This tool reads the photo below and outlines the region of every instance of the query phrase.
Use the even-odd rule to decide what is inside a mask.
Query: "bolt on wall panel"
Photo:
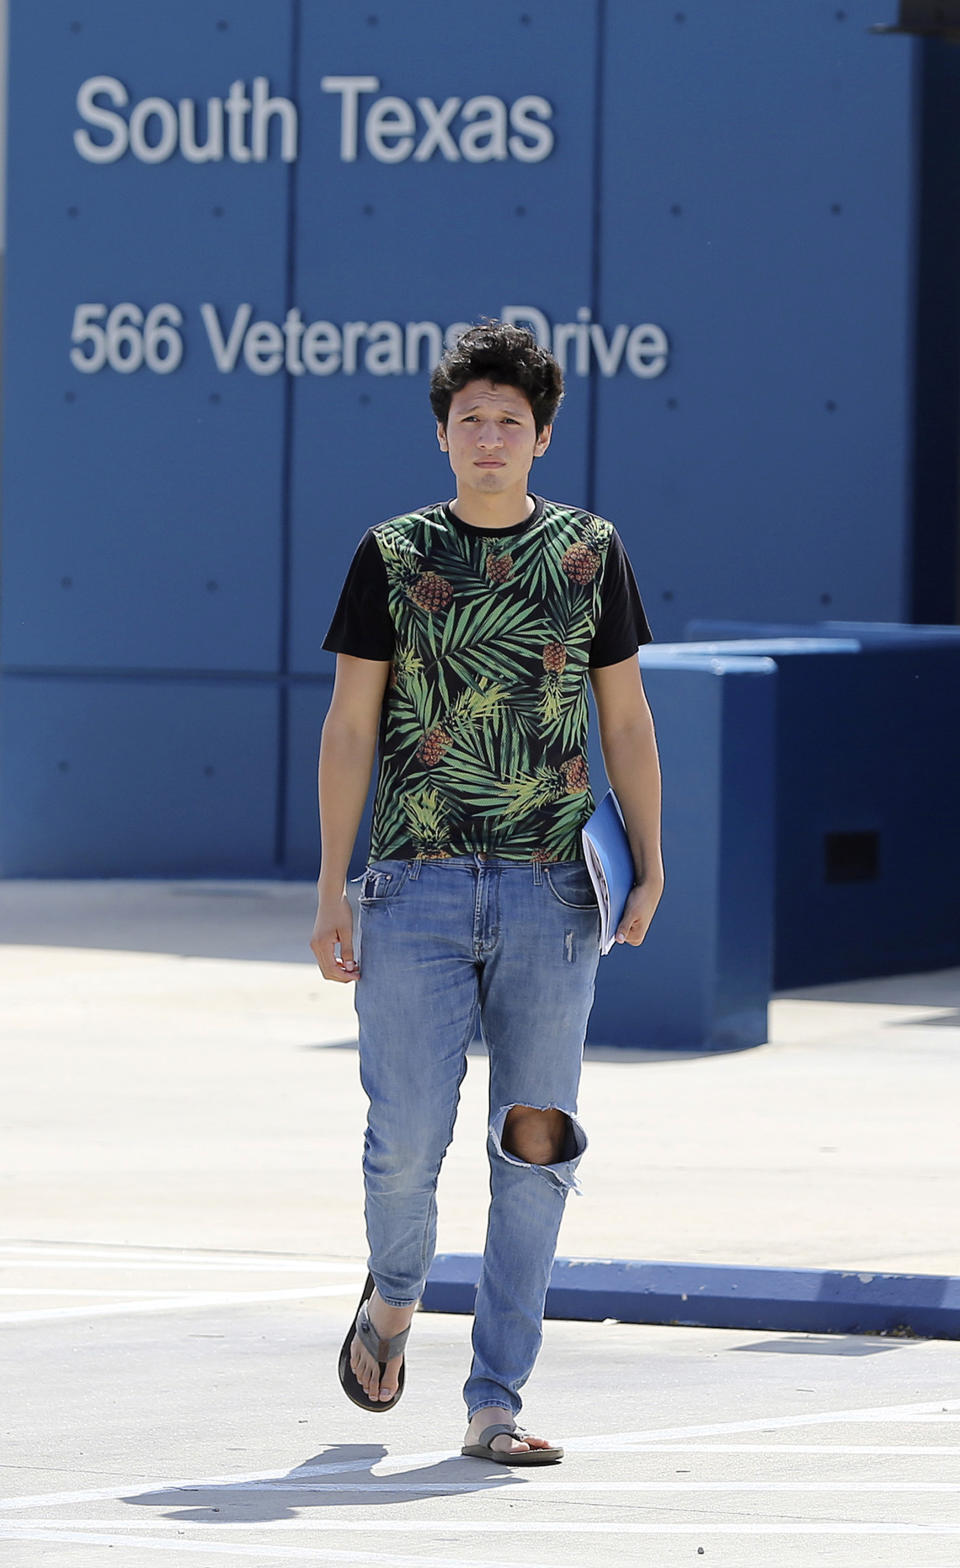
[[[609,0],[604,54],[600,311],[613,319],[646,309],[671,332],[670,366],[651,396],[630,380],[598,383],[597,507],[616,519],[633,551],[657,637],[675,637],[686,620],[722,603],[725,614],[806,618],[827,614],[896,619],[905,612],[904,562],[909,413],[912,43],[868,33],[876,12],[860,0],[842,8],[806,1],[774,7],[761,0],[676,4]]]
[[[4,656],[8,666],[268,670],[277,667],[281,613],[283,378],[251,373],[240,350],[226,369],[229,329],[239,305],[282,319],[286,284],[286,237],[292,113],[268,101],[290,95],[291,4],[254,7],[234,0],[167,0],[163,6],[132,6],[125,0],[13,0],[11,9],[9,222],[5,325]]]
[[[379,520],[453,494],[454,480],[437,444],[427,393],[429,364],[445,329],[514,307],[533,307],[535,325],[549,334],[591,308],[596,6],[583,0],[524,3],[493,0],[480,13],[455,6],[439,11],[412,0],[377,7],[304,5],[302,20],[300,81],[304,138],[296,182],[295,296],[306,323],[322,323],[313,334],[313,368],[296,377],[293,395],[291,661],[298,672],[332,668],[320,645],[352,552],[364,530]],[[535,465],[531,484],[557,499],[584,504],[587,479],[588,377],[577,374],[569,341],[562,350],[571,372],[553,449]]]

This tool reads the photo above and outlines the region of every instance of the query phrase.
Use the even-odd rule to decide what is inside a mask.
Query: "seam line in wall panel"
[[[283,868],[286,857],[286,819],[288,776],[289,700],[286,678],[290,664],[292,519],[292,484],[295,378],[287,371],[284,380],[284,396],[281,474],[280,563],[280,608],[278,668],[282,678],[278,686],[276,783],[274,856],[278,870]],[[296,303],[296,261],[298,157],[287,168],[287,189],[285,315]],[[299,104],[301,0],[291,0],[291,38],[290,95],[294,103]]]
[[[592,159],[592,229],[590,274],[590,307],[593,321],[600,319],[601,235],[603,157],[603,138],[607,7],[606,0],[597,0],[596,15],[594,78],[594,129]],[[594,366],[589,377],[587,391],[587,443],[585,485],[586,489],[585,503],[590,512],[596,509],[596,452],[598,413],[599,379]]]

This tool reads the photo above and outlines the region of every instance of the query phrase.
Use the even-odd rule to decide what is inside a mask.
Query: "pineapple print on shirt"
[[[502,534],[471,528],[440,504],[390,521],[370,530],[382,567],[393,652],[381,726],[380,770],[374,813],[371,859],[439,858],[480,852],[512,860],[573,860],[581,857],[580,830],[593,808],[587,761],[588,671],[604,604],[605,565],[615,533],[610,523],[581,511],[538,500],[529,522]],[[599,664],[630,656],[650,634],[619,540],[616,547],[633,592],[625,598],[620,570],[620,628]],[[365,657],[354,635],[342,630],[350,580],[325,646]]]

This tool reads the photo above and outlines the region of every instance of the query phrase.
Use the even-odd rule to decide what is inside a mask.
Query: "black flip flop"
[[[364,1346],[379,1363],[381,1380],[385,1373],[387,1361],[402,1353],[410,1333],[409,1327],[386,1341],[380,1338],[369,1317],[367,1303],[375,1287],[373,1277],[368,1273],[358,1307],[342,1346],[338,1362],[338,1374],[341,1385],[348,1398],[357,1406],[370,1412],[384,1412],[393,1408],[401,1397],[405,1384],[405,1359],[400,1368],[397,1391],[389,1401],[371,1400],[353,1372],[350,1363],[350,1351],[354,1337],[358,1336]]]
[[[491,1442],[498,1434],[507,1434],[522,1441],[529,1436],[514,1423],[493,1423],[482,1430],[476,1443],[465,1445],[461,1450],[462,1455],[484,1459],[500,1464],[525,1466],[555,1463],[563,1459],[564,1449],[557,1447],[516,1451],[492,1449]]]

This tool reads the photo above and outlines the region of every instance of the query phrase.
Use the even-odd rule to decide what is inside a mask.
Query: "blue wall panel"
[[[597,508],[618,521],[637,558],[657,635],[670,640],[693,614],[811,617],[827,602],[842,616],[897,619],[906,612],[906,496],[909,437],[912,44],[869,35],[874,12],[863,5],[770,5],[766,0],[689,4],[609,0],[605,54],[599,312],[608,321],[647,312],[671,331],[669,374],[651,387],[628,378],[598,381]]]
[[[305,6],[300,50],[304,133],[297,178],[296,292],[307,320],[466,323],[510,305],[538,305],[552,321],[570,321],[590,302],[592,241],[595,7],[580,0],[555,0],[549,8],[490,0],[481,13],[448,6],[439,29],[437,12],[415,0],[398,0],[377,10],[374,27],[367,6]],[[358,373],[298,377],[294,392],[292,499],[291,667],[302,672],[333,667],[320,645],[348,562],[363,530],[386,517],[452,494],[452,475],[436,444],[423,353],[423,375]],[[384,164],[364,144],[363,117],[377,96],[397,95],[410,103],[425,95],[437,103],[493,93],[509,104],[536,93],[554,104],[555,152],[533,165],[512,158],[476,163],[435,153]],[[587,380],[572,375],[554,450],[536,464],[533,483],[557,499],[584,502],[587,477]],[[320,90],[324,74],[373,76],[381,86],[359,98],[358,154],[354,162],[330,157],[340,140],[343,94]],[[455,149],[464,122],[456,115],[451,121]],[[422,139],[424,123],[418,114],[414,140]]]
[[[42,7],[13,3],[11,20],[9,234],[5,331],[5,505],[3,649],[8,666],[266,670],[277,667],[281,610],[282,381],[216,372],[198,310],[206,300],[228,311],[252,292],[259,310],[281,315],[285,297],[288,166],[281,162],[144,163],[130,154],[106,165],[87,161],[73,147],[78,87],[94,75],[115,75],[131,99],[225,96],[232,81],[262,72],[279,93],[289,86],[291,57],[290,5],[272,5],[269,16],[235,0],[172,0],[161,7],[132,7],[124,0],[52,0]],[[67,358],[77,304],[131,302],[145,310],[167,301],[183,310],[186,353],[174,373],[78,373]]]
[[[268,683],[70,678],[7,676],[0,681],[0,746],[4,759],[4,808],[0,829],[0,874],[8,876],[92,876],[267,875],[272,872],[276,813],[277,695]]]

